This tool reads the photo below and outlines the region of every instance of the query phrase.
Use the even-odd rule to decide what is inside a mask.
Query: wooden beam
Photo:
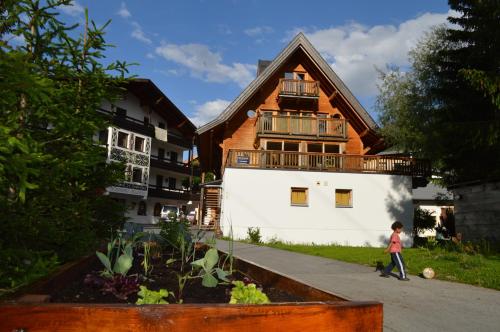
[[[370,131],[370,129],[368,128],[366,129],[362,132],[361,132],[359,136],[361,137],[359,138],[362,138],[366,136]]]
[[[187,119],[181,122],[181,123],[177,125],[177,128],[179,128],[185,125],[187,121]]]
[[[329,96],[329,100],[330,102],[334,100],[334,98],[338,95],[338,91],[337,90],[333,90],[335,91]]]
[[[155,104],[157,105],[164,100],[166,99],[162,96],[156,100]]]

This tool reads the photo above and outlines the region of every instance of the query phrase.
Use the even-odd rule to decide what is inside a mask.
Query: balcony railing
[[[430,164],[428,161],[405,157],[356,155],[320,153],[288,152],[280,151],[254,150],[229,150],[225,167],[267,169],[290,169],[312,171],[343,172],[368,173],[375,173],[401,175],[430,177]]]
[[[279,94],[281,96],[291,96],[304,97],[319,98],[319,81],[310,81],[290,79],[281,78],[279,82],[280,87]]]
[[[186,163],[179,162],[164,158],[160,158],[160,157],[155,155],[151,155],[150,163],[151,167],[154,167],[169,170],[180,173],[189,175],[192,171],[194,173],[192,174],[197,176],[201,174],[200,170],[197,166],[191,170],[190,164]]]
[[[155,130],[155,126],[149,123],[145,123],[144,120],[137,119],[132,117],[121,115],[116,115],[111,111],[100,108],[99,107],[98,112],[111,116],[113,124],[118,127],[158,139]],[[167,130],[167,142],[190,149],[191,148],[191,144],[190,140],[186,139]],[[160,139],[164,141],[164,138]]]
[[[148,191],[148,196],[153,197],[169,199],[188,200],[199,200],[199,193],[193,193],[185,190],[179,189],[175,189],[149,184]]]
[[[281,116],[262,116],[258,118],[257,129],[257,135],[263,136],[270,135],[286,135],[307,136],[326,137],[347,139],[347,121],[343,119],[321,118],[293,116]]]

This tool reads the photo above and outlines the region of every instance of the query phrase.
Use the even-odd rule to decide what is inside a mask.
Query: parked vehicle
[[[162,208],[160,215],[160,218],[165,220],[170,221],[178,217],[179,215],[179,208],[178,210],[177,206],[169,205],[163,205]]]

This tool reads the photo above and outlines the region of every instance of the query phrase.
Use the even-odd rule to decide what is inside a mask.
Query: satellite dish
[[[250,118],[252,118],[256,116],[256,112],[253,110],[248,110],[247,112],[247,116]]]

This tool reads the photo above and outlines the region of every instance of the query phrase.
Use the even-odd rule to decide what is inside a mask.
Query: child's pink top
[[[390,253],[394,253],[401,252],[401,241],[399,236],[398,233],[394,232],[393,232],[390,238]]]

